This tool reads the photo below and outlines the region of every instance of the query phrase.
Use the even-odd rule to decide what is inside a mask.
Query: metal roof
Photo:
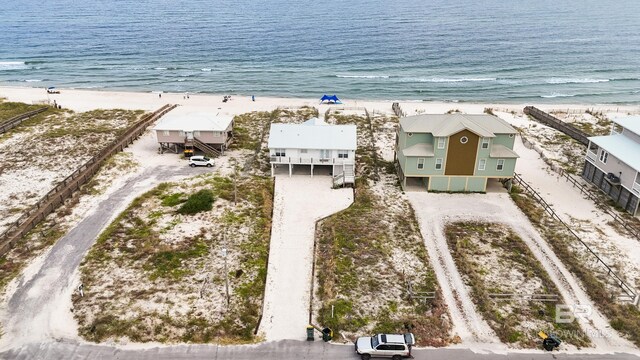
[[[426,157],[434,157],[434,149],[433,144],[427,143],[418,143],[402,150],[403,155],[406,156],[417,157],[421,156]]]
[[[357,132],[356,125],[330,125],[316,118],[313,118],[301,124],[289,124],[275,123],[271,125],[268,142],[269,149],[316,149],[339,150],[356,150],[357,146]]]
[[[640,143],[636,142],[624,135],[618,134],[619,135],[614,135],[591,137],[588,138],[589,140],[605,150],[616,158],[630,166],[637,171],[640,171]]]
[[[467,129],[482,137],[495,137],[495,134],[515,134],[516,130],[505,121],[495,116],[486,114],[459,114],[427,114],[411,116],[400,119],[401,128],[406,132],[423,133],[430,133],[438,137],[446,137],[456,133],[462,130]]]
[[[620,125],[624,128],[638,135],[640,135],[640,116],[635,115],[637,116],[631,116],[615,119],[612,121]]]
[[[163,116],[153,129],[156,130],[161,130],[196,131],[225,131],[234,118],[230,115],[220,115],[210,112],[197,111],[191,110],[181,107],[179,107]]]
[[[495,158],[519,158],[519,155],[511,149],[503,145],[499,144],[495,144],[491,146],[490,153],[490,157]]]

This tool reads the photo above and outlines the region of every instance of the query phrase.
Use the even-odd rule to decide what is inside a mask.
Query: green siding
[[[515,142],[515,136],[511,138],[510,139],[508,134],[497,134],[495,135],[497,136],[492,139],[492,144],[498,144],[503,145],[512,150]]]
[[[448,191],[448,177],[431,177],[429,181],[430,183],[430,190],[437,191]]]
[[[443,165],[443,169],[439,170],[435,170],[435,166],[436,158],[430,157],[425,158],[425,165],[423,169],[418,169],[417,166],[419,157],[406,157],[406,168],[407,169],[403,168],[403,173],[407,176],[419,176],[440,175],[444,175],[444,162]]]
[[[450,180],[449,191],[456,192],[461,192],[465,191],[467,177],[451,177]]]
[[[497,163],[500,158],[487,158],[486,171],[477,171],[477,173],[483,176],[492,177],[512,177],[514,172],[516,161],[518,159],[509,158],[511,159],[505,159],[503,171],[497,171]]]
[[[486,183],[486,178],[482,177],[470,177],[468,178],[467,187],[467,191],[472,192],[482,192],[486,191],[485,185]]]

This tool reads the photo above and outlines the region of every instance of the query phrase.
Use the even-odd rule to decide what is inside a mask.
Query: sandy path
[[[562,220],[568,224],[573,224],[574,230],[585,225],[585,221],[588,221],[586,230],[591,231],[578,233],[584,240],[597,245],[599,254],[609,265],[622,264],[624,270],[618,271],[628,279],[628,283],[633,285],[634,281],[640,280],[640,248],[638,240],[620,234],[607,223],[611,221],[612,217],[601,211],[596,207],[595,203],[582,195],[579,190],[566,180],[550,170],[548,166],[540,157],[536,151],[525,147],[519,137],[515,145],[515,151],[521,156],[516,165],[516,172],[546,200]],[[595,231],[594,227],[598,228],[601,232]]]
[[[353,201],[353,189],[331,189],[331,178],[327,176],[317,176],[313,178],[303,175],[290,177],[284,176],[277,176],[275,184],[274,207],[267,279],[265,291],[263,316],[260,326],[260,334],[264,335],[267,341],[289,339],[305,340],[305,330],[309,323],[309,310],[315,230],[315,224],[318,220],[348,207]]]
[[[529,247],[535,256],[554,281],[566,303],[570,305],[586,305],[591,307],[592,312],[588,319],[578,319],[582,328],[590,337],[594,345],[601,350],[633,351],[634,347],[610,328],[607,320],[598,310],[581,287],[579,283],[556,256],[550,247],[524,215],[505,193],[497,194],[452,194],[408,193],[410,201],[416,212],[422,233],[439,282],[442,287],[445,299],[450,308],[455,331],[465,341],[496,342],[495,338],[486,340],[486,335],[493,333],[477,313],[449,251],[443,230],[446,223],[457,221],[479,221],[501,223],[511,227]],[[456,296],[460,301],[456,303]]]

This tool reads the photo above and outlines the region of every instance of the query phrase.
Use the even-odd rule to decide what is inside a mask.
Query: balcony
[[[595,163],[597,158],[597,153],[593,152],[589,150],[587,150],[586,157],[590,162]]]
[[[312,164],[323,165],[347,165],[354,164],[354,159],[334,158],[310,158],[298,157],[276,156],[270,156],[270,163],[275,164],[299,164],[308,165]]]
[[[616,176],[612,173],[607,173],[604,179],[610,184],[613,186],[618,186],[621,184],[620,177]]]
[[[636,182],[634,182],[632,189],[633,193],[640,196],[640,183]]]

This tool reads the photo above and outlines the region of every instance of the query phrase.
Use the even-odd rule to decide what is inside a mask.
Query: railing
[[[533,149],[538,152],[544,161],[550,166],[553,171],[557,173],[567,181],[571,183],[575,187],[577,187],[581,194],[586,196],[597,205],[600,210],[610,216],[634,237],[638,240],[640,240],[640,229],[632,225],[614,211],[613,211],[609,205],[601,201],[588,186],[583,185],[574,178],[559,166],[549,161],[539,148],[538,150],[522,133],[521,138],[524,146],[530,149]]]
[[[43,112],[49,109],[49,107],[44,107],[39,109],[28,112],[11,118],[5,121],[0,124],[0,134],[4,133],[9,130],[19,125],[23,121],[33,116]]]
[[[121,151],[143,133],[150,124],[169,111],[176,107],[176,105],[166,105],[155,112],[146,116],[141,120],[130,127],[119,137],[62,181],[53,189],[42,198],[17,220],[8,227],[0,236],[0,256],[4,255],[8,251],[13,247],[15,243],[32,229],[49,214],[53,211],[76,191],[96,173],[105,160],[115,153]]]
[[[406,114],[401,108],[399,103],[398,102],[394,102],[392,105],[392,109],[396,116],[401,117],[405,117],[406,115]]]
[[[586,158],[589,160],[592,160],[590,161],[595,162],[597,158],[597,154],[592,152],[589,150],[587,150]]]
[[[489,293],[488,297],[495,301],[530,301],[553,302],[558,302],[560,299],[557,294],[538,294],[516,293]]]
[[[276,164],[315,164],[324,165],[333,164],[337,165],[354,164],[354,161],[351,159],[335,158],[309,158],[297,157],[275,156],[270,156],[270,162]]]
[[[613,278],[616,283],[625,294],[624,295],[633,301],[636,306],[640,298],[640,297],[631,286],[630,286],[615,273],[613,269],[606,264],[570,227],[560,218],[547,202],[543,199],[541,195],[528,184],[516,173],[514,173],[514,180],[535,200],[542,206],[545,212],[564,226],[569,233],[585,247],[588,252],[596,258],[597,263],[604,267],[609,277]]]
[[[531,116],[540,122],[551,127],[556,129],[560,131],[586,146],[589,144],[588,135],[582,131],[566,123],[555,117],[532,106],[528,106],[523,109],[524,113]]]
[[[640,183],[634,182],[633,186],[632,187],[632,192],[637,193],[635,194],[640,195]]]

